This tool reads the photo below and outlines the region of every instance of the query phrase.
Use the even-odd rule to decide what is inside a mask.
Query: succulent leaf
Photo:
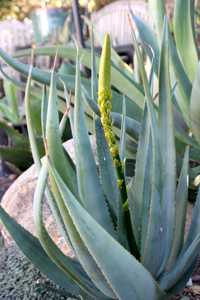
[[[165,236],[165,258],[163,262],[163,268],[167,261],[171,251],[172,244],[174,231],[175,209],[175,202],[176,180],[176,152],[175,148],[174,125],[173,115],[172,100],[171,89],[170,85],[169,64],[169,45],[168,24],[165,19],[163,30],[163,36],[162,40],[160,60],[159,81],[159,95],[158,122],[160,138],[161,166],[160,164],[160,176],[162,181],[161,186],[161,201],[162,209],[164,213],[163,216],[164,222],[163,233]],[[161,273],[164,270],[160,270]]]
[[[58,173],[54,173],[56,181],[65,200],[66,206],[67,206],[71,217],[80,235],[87,246],[91,254],[95,259],[95,260],[100,267],[104,275],[115,294],[117,299],[140,299],[142,300],[148,297],[148,299],[165,299],[166,296],[158,287],[149,272],[114,239],[104,230],[102,226],[97,223],[78,202],[62,180]],[[106,248],[106,256],[104,255]],[[119,257],[121,258],[119,262]],[[117,270],[115,269],[117,265]]]
[[[151,14],[154,20],[156,32],[158,36],[160,43],[161,43],[162,38],[163,34],[162,30],[164,22],[164,17],[166,13],[165,10],[165,1],[163,0],[149,0],[149,5]]]
[[[81,200],[83,204],[88,211],[105,229],[113,235],[115,234],[111,220],[109,214],[108,209],[100,182],[98,176],[97,169],[88,134],[85,122],[84,112],[82,103],[81,94],[80,74],[79,53],[77,57],[76,78],[75,107],[74,112],[74,133],[75,149],[76,163],[78,186],[79,192]]]
[[[129,77],[123,75],[119,70],[121,68],[117,68],[112,64],[111,68],[112,72],[112,85],[116,87],[122,93],[128,97],[131,101],[135,102],[140,109],[142,109],[144,105],[144,97],[143,90],[142,86],[138,85],[134,80]],[[59,49],[57,47],[35,48],[35,55],[42,55],[55,56],[56,52],[58,56],[64,59],[68,59],[76,61],[76,51],[72,48],[64,47],[60,46]],[[85,49],[80,49],[80,55],[82,60],[81,61],[83,65],[91,69],[91,54]],[[19,66],[19,62],[15,61],[8,55],[0,49],[0,57],[4,60],[10,65],[15,68]],[[30,56],[30,50],[23,50],[25,51],[20,51],[16,57],[26,56]],[[96,55],[96,60],[97,68],[99,68],[100,59]]]
[[[197,75],[194,81],[192,88],[192,90],[190,102],[190,110],[191,128],[192,132],[197,142],[200,143],[200,110],[199,101],[200,83],[200,66],[199,64]]]
[[[167,270],[171,269],[173,266],[176,260],[182,249],[184,241],[185,226],[186,220],[187,207],[188,195],[188,182],[189,160],[189,146],[187,146],[184,157],[181,171],[177,188],[176,193],[176,198],[175,219],[175,225],[173,245],[172,248],[168,263],[167,264]]]
[[[198,56],[195,42],[194,37],[194,29],[193,25],[194,19],[193,20],[194,8],[194,1],[180,0],[175,0],[174,21],[174,33],[177,49],[181,60],[185,70],[191,82],[193,81],[196,75],[198,63]]]

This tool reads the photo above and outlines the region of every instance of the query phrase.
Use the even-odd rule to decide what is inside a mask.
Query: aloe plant
[[[174,38],[169,31],[167,22],[164,18],[164,1],[151,0],[151,7],[159,7],[156,34],[138,17],[132,16],[137,26],[142,44],[152,64],[149,79],[146,73],[141,52],[133,30],[133,41],[140,74],[141,84],[135,80],[134,74],[120,59],[110,46],[109,35],[105,39],[101,59],[92,52],[92,58],[88,50],[67,48],[36,48],[36,55],[54,55],[76,61],[76,75],[61,74],[30,68],[0,50],[0,56],[15,69],[28,76],[26,91],[26,115],[32,152],[39,173],[39,177],[34,199],[34,216],[37,232],[37,239],[21,227],[0,207],[0,218],[22,250],[45,274],[77,298],[81,296],[85,299],[120,299],[124,300],[141,299],[169,299],[184,288],[194,269],[200,246],[200,191],[198,193],[188,234],[184,235],[187,211],[189,160],[199,161],[199,120],[198,97],[199,86],[198,57],[193,34],[193,2],[176,0],[174,19]],[[74,250],[75,258],[66,257],[53,242],[45,228],[42,212],[44,194],[66,243]],[[40,161],[30,106],[30,95],[40,96],[41,88],[31,85],[31,79],[44,85],[42,105],[42,134],[47,155]],[[73,163],[68,153],[63,149],[61,135],[66,115],[66,107],[63,100],[67,96],[67,89],[74,95],[69,114],[72,131],[75,142],[76,165]],[[123,159],[128,157],[136,160],[131,179],[126,177],[126,166]],[[96,136],[97,158],[96,163],[91,147],[88,132],[92,132]],[[80,60],[82,65],[92,69],[92,81],[80,74]],[[99,67],[99,85],[97,98],[97,81],[96,66]],[[65,114],[59,125],[59,110]],[[155,93],[153,83],[158,79],[158,89]],[[18,57],[29,54],[29,51],[17,53]],[[193,55],[190,65],[186,59]],[[23,87],[17,82],[10,78],[17,85]]]
[[[184,26],[175,25],[183,21],[182,14],[186,16],[187,20],[184,24],[185,28],[180,34],[190,35],[183,40],[191,44],[194,52],[195,48],[194,40],[191,35],[193,31],[193,24],[192,17],[194,13],[194,4],[192,0],[190,10],[185,3],[183,8],[179,9],[180,2],[176,1],[174,19],[174,31],[175,41],[170,33],[169,35],[170,51],[170,70],[172,83],[171,88],[174,97],[175,130],[176,142],[177,146],[178,162],[184,153],[184,147],[188,144],[191,146],[190,159],[195,162],[199,162],[199,145],[193,137],[188,135],[188,128],[191,128],[190,111],[190,101],[192,86],[191,78],[187,72],[189,72],[184,65],[185,59],[181,53],[181,44],[176,41],[179,34],[176,29]],[[145,100],[144,87],[142,83],[137,81],[137,73],[123,62],[113,49],[111,49],[111,70],[112,76],[111,80],[113,97],[112,98],[112,121],[115,128],[115,133],[120,137],[120,127],[123,97],[125,96],[126,108],[126,130],[127,136],[126,140],[127,144],[127,157],[132,159],[136,153],[139,129],[140,130]],[[159,63],[159,59],[161,48],[160,38],[162,25],[157,25],[157,35],[138,17],[134,16],[134,21],[138,29],[141,42],[152,64],[152,76],[153,82],[157,82]],[[88,102],[87,115],[88,117],[87,122],[91,124],[90,131],[94,128],[92,119],[98,112],[98,107],[95,105],[96,101],[93,91],[90,87],[95,85],[95,78],[93,75],[92,84],[88,78],[82,77],[82,92],[86,101]],[[58,57],[75,61],[76,59],[76,52],[74,48],[61,46],[59,47],[45,47],[35,49],[35,55],[54,55],[57,53]],[[93,60],[88,49],[80,49],[81,64],[92,70],[98,69],[99,63],[99,56],[93,53]],[[29,67],[12,58],[0,49],[0,55],[3,60],[17,70],[27,76]],[[39,83],[49,86],[50,82],[50,72],[41,70],[34,68],[32,74],[33,79]],[[67,88],[73,94],[75,90],[75,79],[74,74],[62,73],[60,78],[64,81]],[[157,24],[161,23],[165,13],[164,6],[164,1],[150,1],[151,7],[157,8]],[[60,102],[59,106],[63,113],[63,85],[59,80],[57,84]],[[25,56],[30,55],[31,50],[25,50],[16,53],[16,59]],[[41,94],[41,90],[37,85],[37,89],[32,88],[32,93],[39,95]],[[21,84],[12,78],[13,82],[22,88]],[[193,64],[193,71],[197,60],[195,53],[195,60]],[[154,91],[153,97],[156,97],[159,91]],[[181,11],[183,13],[176,13]]]
[[[43,84],[50,86],[48,93],[43,88],[42,113],[42,129],[46,155],[41,162],[31,115],[30,96],[32,92],[31,78],[38,77],[38,71],[30,67],[25,99],[27,123],[32,152],[39,174],[39,178],[34,197],[34,216],[37,234],[37,239],[19,225],[0,207],[0,218],[22,250],[43,272],[77,298],[81,296],[85,299],[153,299],[167,299],[184,288],[194,268],[200,246],[200,225],[199,221],[200,207],[200,194],[198,193],[189,232],[184,240],[187,207],[188,175],[190,146],[186,146],[179,178],[177,184],[176,149],[176,129],[174,125],[173,103],[174,95],[171,87],[169,29],[165,20],[161,43],[161,50],[157,72],[159,80],[159,104],[156,108],[153,99],[152,86],[147,77],[139,47],[133,31],[133,40],[143,86],[144,109],[138,131],[138,122],[127,117],[126,113],[129,102],[124,98],[122,116],[112,113],[112,99],[116,94],[111,92],[111,82],[115,82],[113,76],[123,74],[111,64],[111,54],[109,35],[106,36],[100,61],[98,100],[83,101],[85,95],[82,91],[85,80],[81,79],[80,66],[82,51],[78,49],[76,60],[76,74],[74,88],[74,109],[69,111],[71,126],[75,143],[76,165],[62,146],[61,133],[63,119],[59,125],[59,96],[62,89],[60,78],[66,83],[66,78],[58,75],[53,68],[50,74],[44,73]],[[66,257],[53,242],[45,227],[42,211],[45,194],[53,215],[66,242],[74,250],[75,258]],[[136,157],[135,176],[127,181],[124,160],[126,154],[126,144],[129,130],[139,137]],[[91,147],[88,131],[87,112],[88,104],[97,112],[93,123],[97,149],[97,163],[95,159]],[[119,123],[120,146],[119,147],[111,119]]]

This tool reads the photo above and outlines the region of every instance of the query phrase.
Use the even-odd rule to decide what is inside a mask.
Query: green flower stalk
[[[110,115],[112,109],[112,105],[111,101],[112,97],[111,90],[111,47],[110,38],[108,34],[106,34],[104,40],[100,62],[99,76],[98,87],[98,102],[100,110],[101,116],[101,120],[105,135],[112,157],[115,166],[117,171],[118,180],[118,184],[120,189],[123,196],[123,200],[126,201],[127,197],[127,193],[126,189],[125,180],[123,169],[119,154],[119,151],[116,139],[112,129],[112,121]]]

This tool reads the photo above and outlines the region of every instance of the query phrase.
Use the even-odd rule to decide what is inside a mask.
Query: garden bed
[[[43,300],[47,299],[64,300],[68,300],[70,299],[64,296],[64,290],[60,288],[43,275],[32,264],[21,252],[15,244],[14,242],[8,247],[3,246],[0,241],[0,291],[1,299],[9,300],[20,299]],[[171,300],[180,300],[184,296],[188,297],[188,300],[195,300],[200,299],[200,258],[196,269],[192,278],[193,282],[193,286],[185,288],[182,294],[175,297]],[[16,177],[14,174],[7,175],[0,176],[0,198],[7,189],[11,184]],[[187,216],[190,220],[191,215]]]

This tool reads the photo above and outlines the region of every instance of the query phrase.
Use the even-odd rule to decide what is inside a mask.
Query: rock
[[[9,215],[14,218],[17,222],[34,235],[36,235],[35,227],[32,212],[33,201],[33,197],[36,185],[37,179],[37,173],[35,165],[33,165],[20,176],[19,176],[6,192],[3,197],[1,203],[2,207],[6,210]],[[59,233],[50,210],[47,204],[45,202],[44,209],[44,214],[45,224],[47,229],[54,241],[59,247],[61,250],[67,254],[69,254],[69,248],[62,237]],[[69,140],[63,145],[68,152],[73,161],[75,161],[74,145],[73,140]],[[7,245],[13,240],[0,222],[0,232],[3,236]],[[91,143],[94,150],[95,148],[95,141],[93,137],[91,137]]]
[[[133,14],[141,18],[148,26],[153,27],[153,19],[150,13],[149,9],[149,5],[143,0],[134,1],[126,0],[119,1],[115,1],[105,6],[97,12],[93,12],[91,16],[94,29],[95,34],[96,32],[95,41],[95,45],[97,46],[101,45],[101,42],[105,34],[108,33],[110,34],[113,45],[116,46],[132,45],[132,36],[128,16],[131,10]],[[173,8],[174,4],[172,0],[165,1],[167,16],[172,17]],[[133,23],[134,30],[136,28],[134,22]]]

